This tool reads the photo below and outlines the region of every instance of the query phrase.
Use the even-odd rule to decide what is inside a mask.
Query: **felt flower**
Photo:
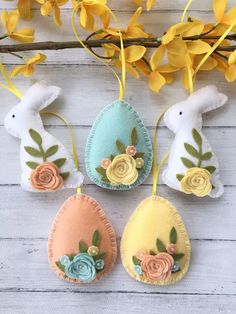
[[[111,160],[109,159],[103,159],[101,163],[101,166],[103,169],[107,169],[110,164],[111,164]]]
[[[176,273],[176,272],[180,271],[180,266],[179,262],[175,261],[173,266],[171,270],[172,273]]]
[[[95,263],[92,257],[90,256],[86,253],[80,253],[74,257],[72,261],[63,259],[60,260],[61,262],[65,267],[65,273],[69,278],[74,279],[78,279],[83,282],[88,283],[92,281],[96,278],[96,274]]]
[[[136,253],[136,257],[140,260],[144,260],[143,259],[147,254],[148,253],[144,250],[140,250]]]
[[[90,246],[88,249],[88,251],[87,251],[90,256],[94,256],[98,255],[99,251],[98,247],[93,245],[94,246]]]
[[[56,191],[62,188],[63,184],[63,179],[60,175],[58,167],[53,163],[49,162],[43,162],[43,163],[37,166],[36,169],[32,170],[30,177],[30,180],[32,188],[39,191]]]
[[[105,0],[72,0],[73,8],[77,11],[80,16],[80,24],[83,28],[91,31],[94,30],[95,24],[95,17],[99,17],[103,25],[103,28],[108,28],[110,21],[110,16],[113,15],[113,14],[107,5],[106,6],[107,1]]]
[[[144,160],[141,158],[136,158],[135,162],[136,160],[136,167],[137,169],[141,169],[144,165]]]
[[[43,16],[47,16],[51,14],[53,11],[54,15],[54,21],[57,26],[61,26],[61,16],[60,7],[67,3],[69,1],[67,0],[35,0],[38,2],[41,4],[42,4],[41,9],[41,13]]]
[[[16,66],[12,71],[11,73],[11,77],[15,77],[20,74],[22,74],[26,77],[28,77],[32,75],[34,73],[36,65],[42,63],[46,58],[46,56],[44,54],[38,53],[31,58],[23,65]]]
[[[213,0],[213,9],[215,17],[218,23],[228,26],[232,24],[236,17],[236,7],[234,7],[231,9],[226,13],[225,12],[227,5],[227,0]]]
[[[126,149],[126,154],[130,155],[131,156],[135,156],[137,152],[136,147],[134,146],[128,146]]]
[[[103,269],[105,264],[104,261],[105,260],[99,259],[96,261],[95,262],[95,268],[98,270],[102,270]]]
[[[143,273],[142,269],[140,265],[134,265],[134,269],[135,273],[139,275],[140,277]]]
[[[202,168],[194,167],[187,170],[183,178],[180,183],[181,189],[184,193],[189,194],[193,194],[199,197],[203,197],[207,195],[211,192],[212,188],[211,179],[211,173],[207,170]]]
[[[114,185],[122,184],[125,185],[130,185],[135,183],[138,177],[138,172],[136,168],[136,165],[135,160],[132,156],[125,154],[120,154],[114,158],[112,162],[109,166],[106,171],[106,175],[109,181]]]
[[[1,16],[1,20],[3,25],[6,29],[7,33],[6,36],[23,43],[30,43],[34,41],[34,30],[31,28],[27,28],[16,30],[16,27],[19,21],[20,16],[17,10],[9,12],[5,10],[3,10]]]
[[[228,61],[228,66],[226,70],[225,71],[225,77],[228,82],[232,82],[236,80],[236,50],[234,50],[234,52],[229,56]]]
[[[170,254],[166,253],[159,253],[155,256],[151,255],[146,255],[141,262],[141,265],[143,272],[148,279],[155,281],[166,280],[167,278],[168,280],[171,275],[171,270],[174,264],[174,260],[172,256]]]
[[[171,243],[167,245],[166,249],[169,254],[174,255],[172,254],[176,253],[176,244]]]

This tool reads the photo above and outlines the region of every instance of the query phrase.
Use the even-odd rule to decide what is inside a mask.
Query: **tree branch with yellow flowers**
[[[236,80],[236,32],[236,26],[232,27],[231,31],[217,47],[212,49],[216,43],[236,19],[236,6],[226,11],[227,0],[213,0],[213,13],[216,21],[206,23],[190,16],[184,21],[171,26],[164,33],[157,36],[146,32],[144,25],[140,24],[138,20],[143,11],[142,4],[148,10],[152,9],[155,0],[133,0],[139,6],[125,28],[121,30],[125,51],[126,71],[137,79],[141,76],[146,77],[150,89],[155,92],[159,92],[164,85],[172,83],[175,78],[175,73],[180,72],[183,87],[189,90],[189,68],[193,76],[199,64],[202,64],[200,71],[208,71],[217,70],[223,73],[227,81],[232,82]],[[15,67],[11,72],[12,77],[22,74],[27,77],[33,74],[36,66],[46,60],[46,55],[38,52],[26,61],[21,54],[25,51],[39,51],[84,48],[78,41],[58,42],[34,42],[35,30],[31,28],[17,28],[20,19],[29,20],[31,16],[31,2],[38,2],[42,16],[54,19],[55,25],[59,27],[62,23],[60,8],[70,0],[16,0],[17,10],[9,12],[2,10],[1,15],[2,24],[5,30],[0,37],[0,42],[8,38],[22,43],[0,45],[0,53],[8,53],[21,59],[23,64]],[[79,26],[89,33],[83,42],[89,49],[102,48],[102,53],[99,49],[100,56],[115,67],[121,67],[121,59],[119,29],[111,25],[111,20],[115,18],[114,13],[105,0],[72,0],[73,9],[77,14]],[[202,60],[210,53],[203,65]]]

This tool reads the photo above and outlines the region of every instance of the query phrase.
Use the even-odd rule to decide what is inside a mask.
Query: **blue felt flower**
[[[180,271],[180,264],[179,263],[175,261],[171,271],[172,273],[176,273],[176,272]]]
[[[65,274],[70,278],[74,279],[78,279],[83,282],[87,282],[87,283],[92,281],[96,278],[96,274],[95,263],[92,257],[90,256],[86,253],[80,253],[74,257],[72,261],[71,261],[64,256],[60,259],[61,263],[65,266]]]
[[[95,268],[98,270],[102,270],[103,269],[105,264],[104,261],[105,260],[99,259],[95,262]]]
[[[134,270],[138,275],[142,275],[143,273],[142,269],[140,265],[136,265],[134,266]]]

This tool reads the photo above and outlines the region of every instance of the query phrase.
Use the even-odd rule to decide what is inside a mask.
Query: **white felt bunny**
[[[55,86],[48,86],[43,82],[38,82],[28,89],[20,103],[13,108],[7,115],[4,122],[6,130],[12,135],[21,139],[20,158],[22,172],[21,179],[21,184],[22,188],[28,191],[55,191],[61,188],[76,188],[82,185],[83,180],[83,176],[76,168],[71,157],[63,144],[45,130],[39,112],[53,102],[60,95],[60,88]]]
[[[202,132],[202,114],[223,106],[228,99],[226,95],[219,93],[215,86],[211,85],[198,90],[184,101],[176,104],[167,111],[164,116],[164,122],[169,129],[175,133],[175,138],[171,148],[167,169],[163,173],[163,179],[166,184],[174,189],[182,191],[188,194],[192,193],[198,196],[205,196],[200,185],[206,185],[202,188],[207,188],[206,178],[201,169],[206,169],[212,175],[209,175],[212,188],[208,195],[212,197],[218,197],[222,195],[224,190],[220,180],[218,160],[214,154],[208,141]],[[182,189],[183,177],[187,185],[187,192]],[[199,167],[201,172],[199,175]],[[187,179],[186,174],[189,176]]]

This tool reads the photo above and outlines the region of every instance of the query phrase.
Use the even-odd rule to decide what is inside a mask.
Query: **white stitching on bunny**
[[[22,188],[28,191],[37,191],[31,187],[30,177],[32,170],[25,162],[30,161],[40,163],[42,162],[41,157],[30,156],[25,149],[27,147],[31,147],[38,149],[37,145],[30,135],[29,130],[32,129],[41,135],[42,141],[42,146],[45,151],[49,148],[55,145],[58,145],[58,150],[53,155],[48,157],[46,161],[50,162],[62,158],[66,159],[65,163],[60,168],[60,173],[70,172],[68,178],[64,180],[64,184],[63,188],[76,188],[81,186],[83,182],[83,175],[77,170],[71,157],[64,145],[53,136],[47,132],[44,128],[42,120],[40,116],[40,111],[45,108],[55,100],[60,95],[60,88],[55,86],[48,86],[43,82],[38,82],[29,88],[20,103],[13,108],[7,115],[5,118],[4,123],[6,130],[12,135],[21,139],[20,156],[21,167],[22,171],[21,178],[21,184]]]
[[[202,127],[202,114],[220,107],[224,105],[228,99],[226,95],[219,93],[216,87],[212,85],[209,85],[199,90],[182,102],[176,104],[169,109],[164,116],[164,122],[169,129],[175,133],[175,138],[171,148],[167,169],[163,173],[163,181],[172,188],[181,191],[180,182],[177,178],[177,174],[185,174],[188,168],[184,164],[180,158],[183,157],[191,161],[195,164],[197,163],[196,158],[187,152],[185,145],[185,143],[192,145],[197,150],[198,146],[194,140],[193,135],[193,128],[202,136],[202,152],[211,152],[212,156],[209,160],[203,160],[200,167],[208,167],[210,166],[216,168],[212,175],[212,182],[213,188],[209,196],[214,197],[219,197],[223,194],[224,190],[223,186],[220,180],[219,167],[218,161],[208,141],[201,131]]]

